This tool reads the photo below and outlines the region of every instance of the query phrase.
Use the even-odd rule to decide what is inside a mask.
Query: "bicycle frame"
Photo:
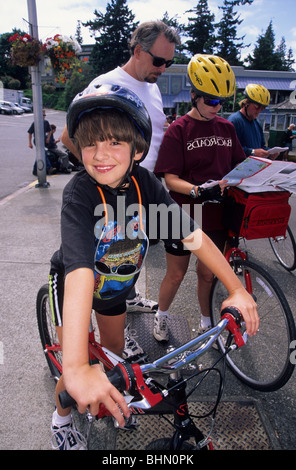
[[[168,389],[161,385],[149,376],[149,374],[157,373],[170,375],[170,380],[180,397],[182,397],[181,388],[176,385],[181,385],[184,380],[180,380],[179,372],[187,365],[203,355],[209,350],[218,337],[225,329],[229,331],[230,335],[234,342],[228,349],[227,353],[244,345],[246,340],[242,335],[238,324],[233,315],[233,307],[231,313],[224,313],[219,323],[208,331],[150,363],[141,365],[137,364],[127,364],[124,360],[100,345],[94,338],[94,331],[90,331],[89,342],[90,360],[102,362],[112,373],[121,374],[124,382],[124,390],[131,391],[130,395],[127,393],[127,402],[131,400],[128,405],[133,414],[157,414],[172,413],[171,407],[157,406],[167,397],[169,393]],[[57,367],[59,366],[52,353],[61,349],[58,344],[46,349],[47,354]],[[179,410],[179,416],[187,416],[187,403],[180,403]],[[111,414],[101,404],[99,412],[98,418],[102,418]],[[137,396],[136,401],[131,401],[135,398],[132,393],[136,391]],[[156,391],[155,385],[160,388]],[[109,380],[113,383],[110,375]],[[65,407],[70,405],[64,404]],[[133,379],[129,378],[133,375]]]

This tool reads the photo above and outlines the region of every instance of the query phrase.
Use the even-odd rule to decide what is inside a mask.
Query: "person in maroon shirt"
[[[192,86],[191,93],[192,108],[189,113],[173,122],[165,133],[154,172],[158,177],[164,177],[166,185],[173,199],[181,206],[185,205],[190,206],[190,215],[201,225],[204,232],[211,238],[222,252],[225,246],[227,234],[222,222],[223,204],[218,202],[201,204],[207,200],[219,200],[222,192],[218,182],[223,185],[222,178],[246,157],[237,137],[234,126],[227,120],[217,115],[226,99],[232,96],[235,90],[235,76],[229,64],[222,58],[215,56],[198,54],[193,57],[188,65],[188,75]],[[160,288],[160,296],[161,302],[154,320],[154,337],[160,341],[168,341],[169,337],[167,320],[169,307],[186,273],[190,258],[190,252],[183,249],[182,245],[174,244],[170,247],[166,247],[167,269],[165,277]],[[197,291],[201,312],[201,321],[200,334],[210,326],[209,297],[214,275],[198,260],[197,265],[198,286]],[[199,215],[202,211],[202,221]]]

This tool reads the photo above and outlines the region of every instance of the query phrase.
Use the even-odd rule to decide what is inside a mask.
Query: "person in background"
[[[60,142],[60,138],[56,139],[55,140],[54,135],[56,131],[56,127],[54,124],[50,124],[51,132],[49,136],[48,141],[46,144],[46,148],[53,154],[57,163],[58,170],[64,173],[71,173],[71,172],[68,155],[58,148],[58,147],[57,143]],[[50,160],[50,155],[48,157]]]
[[[295,124],[293,123],[291,123],[285,132],[285,139],[284,146],[288,147],[288,150],[284,152],[283,156],[283,160],[287,161],[288,159],[289,152],[291,152],[292,151],[293,139],[296,138],[296,134],[293,134],[293,130],[295,129]]]
[[[189,113],[173,122],[165,133],[155,168],[156,176],[163,177],[173,199],[180,205],[190,205],[190,216],[196,220],[195,208],[202,208],[202,229],[223,253],[227,237],[227,231],[222,224],[223,204],[215,202],[202,205],[205,201],[213,199],[217,201],[221,196],[221,189],[218,182],[239,163],[245,159],[245,155],[237,137],[235,130],[232,124],[217,115],[226,99],[232,96],[235,90],[235,75],[227,62],[220,57],[209,55],[197,54],[190,61],[188,65],[188,76],[192,86],[191,95],[192,107]],[[166,247],[167,272],[160,287],[159,298],[159,308],[154,320],[154,337],[159,341],[169,341],[168,310],[187,271],[190,259],[190,251],[184,250],[182,244],[175,243]],[[203,332],[211,326],[209,303],[210,292],[213,279],[213,274],[201,260],[197,260],[197,291],[201,314],[199,334]]]
[[[172,115],[168,115],[166,119],[166,122],[164,124],[164,133],[170,125],[174,120],[174,116]]]
[[[262,111],[270,104],[270,93],[264,86],[255,84],[248,84],[244,90],[245,98],[240,103],[240,110],[230,115],[228,119],[234,126],[240,142],[247,157],[251,156],[255,156],[263,158],[268,158],[275,160],[279,155],[279,153],[269,155],[267,146],[266,145],[262,127],[257,118]]]
[[[45,119],[46,115],[46,111],[47,110],[43,109],[43,113],[44,133],[44,147],[48,144],[52,131],[51,127],[48,121],[48,120]],[[28,132],[28,144],[29,148],[33,149],[34,148],[33,143],[35,144],[35,126],[34,121],[33,121],[27,132]],[[45,155],[46,161],[46,169],[48,174],[53,174],[57,171],[56,167],[53,167],[48,157],[46,156]],[[35,177],[37,174],[37,163],[35,160],[32,172]]]

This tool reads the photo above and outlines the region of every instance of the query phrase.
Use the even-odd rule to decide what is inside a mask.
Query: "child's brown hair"
[[[85,113],[80,119],[76,130],[74,134],[74,142],[80,153],[82,148],[91,144],[97,141],[113,140],[126,142],[132,145],[135,143],[136,152],[141,153],[148,150],[148,145],[136,125],[127,114],[118,109],[110,108],[103,109],[99,108]]]

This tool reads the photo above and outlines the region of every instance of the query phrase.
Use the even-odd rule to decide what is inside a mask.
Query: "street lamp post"
[[[49,184],[46,180],[46,160],[45,153],[44,130],[42,96],[40,64],[39,63],[35,66],[30,67],[30,71],[32,80],[32,86],[34,109],[34,133],[36,149],[37,172],[38,180],[36,187],[43,188],[48,188]],[[37,13],[35,0],[27,0],[28,11],[30,31],[30,35],[36,39],[39,40],[38,34]]]

